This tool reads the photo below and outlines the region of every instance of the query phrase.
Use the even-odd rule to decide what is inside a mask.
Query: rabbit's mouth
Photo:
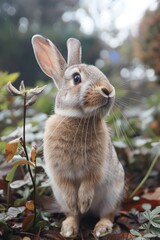
[[[108,114],[112,107],[114,103],[115,99],[115,90],[113,86],[112,91],[109,92],[107,88],[103,87],[98,87],[92,90],[94,91],[90,91],[86,93],[86,95],[83,100],[82,108],[85,114],[98,115],[104,115]]]
[[[106,104],[105,104],[101,107],[102,111],[106,112],[105,113],[105,116],[107,113],[108,115],[113,106],[115,101],[115,97],[108,97],[108,100]]]
[[[110,110],[111,110],[113,105],[114,105],[115,97],[108,97],[103,100],[103,102],[97,102],[97,104],[93,106],[85,106],[83,109],[85,115],[87,116],[87,114],[90,116],[98,116],[102,117],[109,114]]]

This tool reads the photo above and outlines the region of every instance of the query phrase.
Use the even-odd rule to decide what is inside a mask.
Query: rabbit
[[[46,75],[52,78],[58,90],[55,101],[55,114],[49,117],[45,124],[44,139],[44,158],[48,174],[51,181],[51,185],[55,198],[67,218],[62,222],[61,235],[67,238],[72,238],[77,236],[79,229],[79,223],[82,216],[89,211],[98,216],[99,220],[94,228],[94,234],[98,237],[112,232],[113,220],[122,199],[124,190],[124,169],[119,161],[116,153],[111,141],[110,132],[104,119],[105,115],[109,113],[115,101],[115,89],[104,74],[96,66],[81,63],[81,45],[79,40],[74,38],[68,39],[67,44],[68,54],[67,63],[55,45],[48,39],[40,35],[34,35],[32,38],[32,43],[35,56],[38,63],[41,68]]]

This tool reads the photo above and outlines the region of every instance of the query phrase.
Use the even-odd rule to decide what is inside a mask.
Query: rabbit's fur
[[[52,115],[46,122],[44,137],[44,157],[48,174],[50,178],[54,195],[57,201],[66,215],[66,219],[62,222],[61,234],[65,237],[72,237],[76,236],[78,232],[80,215],[85,213],[89,210],[100,217],[99,222],[95,225],[94,231],[97,237],[112,231],[112,221],[123,194],[124,184],[124,171],[122,166],[118,159],[114,148],[111,142],[109,130],[103,118],[110,111],[115,99],[115,90],[106,77],[99,69],[92,65],[81,64],[81,49],[80,42],[76,39],[71,39],[67,40],[68,54],[67,64],[66,62],[54,44],[49,40],[39,35],[35,35],[32,40],[35,55],[40,66],[45,73],[53,79],[58,89],[55,105],[55,115]]]

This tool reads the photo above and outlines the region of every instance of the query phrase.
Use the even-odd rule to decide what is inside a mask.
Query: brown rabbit
[[[39,35],[34,35],[32,41],[35,55],[38,62],[44,73],[53,79],[58,89],[55,104],[55,114],[50,117],[46,123],[44,137],[44,157],[48,174],[50,178],[53,191],[56,199],[66,216],[62,224],[61,233],[64,237],[74,237],[78,234],[80,216],[90,210],[100,218],[94,229],[94,233],[99,237],[104,234],[112,231],[113,221],[114,216],[123,194],[124,186],[124,171],[122,166],[118,159],[110,138],[109,130],[105,122],[104,117],[110,110],[114,103],[115,97],[115,90],[106,77],[99,69],[94,66],[81,63],[81,47],[80,42],[76,39],[71,38],[67,40],[68,54],[68,59],[67,63],[53,43],[49,40]]]

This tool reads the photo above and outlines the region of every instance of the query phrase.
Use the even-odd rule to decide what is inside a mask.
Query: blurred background
[[[27,105],[26,128],[26,137],[27,149],[31,152],[32,146],[37,146],[38,152],[37,159],[38,163],[43,163],[43,158],[42,153],[44,124],[49,115],[53,114],[56,90],[53,86],[53,82],[40,69],[36,61],[31,44],[31,39],[34,34],[40,34],[45,36],[54,42],[65,58],[67,54],[66,42],[69,37],[76,37],[81,41],[82,47],[82,58],[83,62],[95,65],[105,73],[110,81],[115,86],[116,92],[116,101],[113,110],[106,120],[112,130],[112,139],[120,160],[125,168],[128,181],[128,192],[132,192],[145,176],[144,189],[148,188],[152,191],[156,186],[160,190],[160,96],[160,0],[60,0],[0,0],[0,170],[0,179],[5,177],[12,168],[12,162],[16,161],[21,158],[22,151],[18,150],[10,165],[5,159],[5,147],[7,142],[21,137],[23,132],[24,96],[12,96],[7,90],[6,85],[10,80],[16,88],[20,87],[19,86],[22,79],[27,89],[34,88],[37,86],[41,87],[47,84],[46,88],[33,106]],[[38,183],[40,187],[45,175],[40,170]],[[24,198],[24,193],[18,190],[20,194]],[[49,193],[44,189],[41,194]],[[155,200],[159,199],[160,194],[156,196]],[[30,185],[25,188],[31,189]],[[24,89],[22,84],[20,89]],[[148,168],[150,173],[147,175]]]
[[[34,106],[34,111],[32,108],[28,111],[29,117],[33,118],[33,125],[39,124],[41,115],[43,122],[49,114],[53,113],[54,99],[56,91],[51,80],[40,69],[36,61],[31,44],[31,39],[34,34],[41,34],[52,40],[66,58],[67,53],[66,42],[69,37],[76,37],[81,41],[82,47],[82,58],[83,62],[95,65],[105,73],[111,82],[116,88],[117,99],[113,113],[107,120],[111,123],[111,127],[115,130],[114,136],[116,141],[120,140],[134,146],[135,138],[150,138],[154,141],[159,141],[160,127],[160,36],[160,0],[94,0],[90,1],[80,0],[27,0],[0,0],[0,87],[1,91],[0,98],[0,121],[4,123],[0,127],[0,133],[3,137],[21,124],[22,110],[20,110],[22,102],[21,99],[12,97],[7,93],[6,86],[7,82],[12,81],[17,88],[23,79],[26,87],[32,87],[49,84]],[[42,131],[43,127],[37,130],[37,132]],[[42,139],[43,133],[37,139]],[[28,123],[32,120],[28,118]],[[147,144],[145,140],[142,144]],[[39,114],[39,120],[36,114]]]
[[[160,0],[143,0],[139,1],[125,0],[92,0],[91,2],[83,0],[34,0],[36,1],[28,0],[0,0],[0,71],[19,72],[20,74],[19,80],[24,80],[26,85],[34,86],[37,80],[43,80],[48,81],[47,77],[44,75],[36,63],[31,44],[31,37],[35,34],[39,33],[51,39],[58,47],[62,53],[66,56],[66,40],[70,37],[76,37],[82,42],[83,61],[90,64],[94,64],[101,69],[107,75],[109,79],[120,83],[122,80],[131,81],[133,86],[137,87],[145,81],[154,81],[159,82],[160,70],[160,50],[159,46],[160,38]]]

